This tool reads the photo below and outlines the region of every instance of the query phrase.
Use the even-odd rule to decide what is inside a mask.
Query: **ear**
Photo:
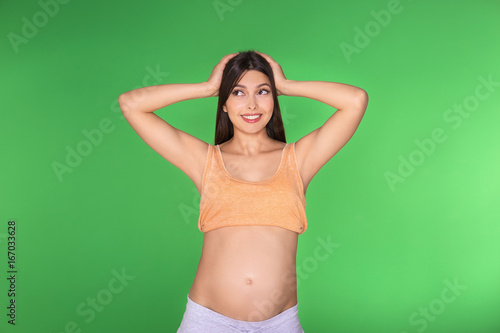
[[[226,105],[223,105],[222,110],[223,108],[223,111],[227,113],[227,110]]]

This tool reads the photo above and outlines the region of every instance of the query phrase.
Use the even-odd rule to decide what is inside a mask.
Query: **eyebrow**
[[[258,85],[257,88],[262,86],[266,85],[270,87],[271,86],[267,83],[262,83]],[[237,87],[248,88],[244,85],[239,84],[235,85],[235,87]]]

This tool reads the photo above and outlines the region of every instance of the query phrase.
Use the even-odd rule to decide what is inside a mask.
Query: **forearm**
[[[282,94],[288,96],[294,96],[310,98],[321,102],[331,106],[338,110],[350,108],[359,108],[364,110],[365,109],[368,97],[366,93],[363,89],[351,85],[333,82],[319,81],[301,81],[287,80],[286,83],[282,89]]]
[[[158,85],[140,88],[123,93],[119,97],[119,104],[123,112],[152,112],[175,103],[191,99],[203,98],[213,96],[213,91],[205,81],[201,83],[169,84]]]

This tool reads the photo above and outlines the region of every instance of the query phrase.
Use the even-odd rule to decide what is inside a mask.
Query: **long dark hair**
[[[222,110],[233,89],[240,80],[243,74],[248,70],[256,70],[264,74],[269,78],[274,104],[273,114],[266,127],[267,134],[271,138],[286,143],[285,133],[279,105],[275,83],[272,69],[266,59],[253,51],[250,50],[245,52],[241,52],[228,61],[224,69],[220,85],[216,121],[215,137],[214,144],[217,145],[229,140],[233,137],[234,133],[233,125],[231,122],[227,113]]]

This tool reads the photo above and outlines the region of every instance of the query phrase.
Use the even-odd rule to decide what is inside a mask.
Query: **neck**
[[[257,154],[263,151],[267,151],[271,149],[276,144],[276,140],[271,139],[264,128],[261,132],[253,134],[235,132],[233,137],[222,145],[229,147],[232,151],[237,151],[244,155],[252,155]]]

